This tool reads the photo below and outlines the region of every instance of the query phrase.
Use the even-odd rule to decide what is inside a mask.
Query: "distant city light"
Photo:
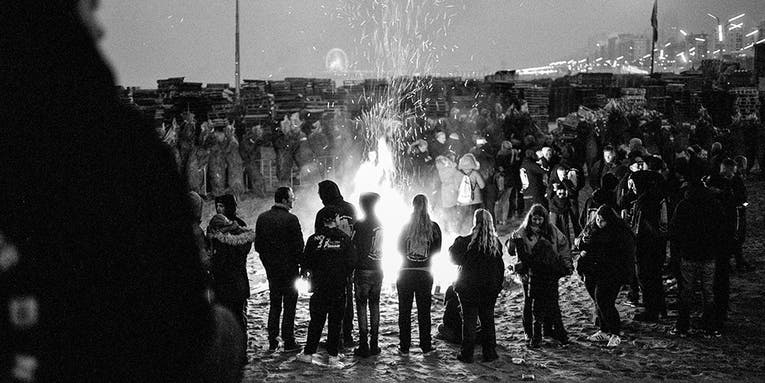
[[[741,14],[736,16],[728,20],[728,23],[730,23],[745,16],[745,13],[743,13]]]
[[[682,29],[680,29],[680,33],[684,35],[682,36],[687,36],[687,33]]]
[[[702,38],[698,38],[698,37],[694,39],[697,41],[702,42],[706,42],[706,40]]]
[[[625,57],[623,56],[619,56],[614,60],[618,60],[616,61],[621,60]]]
[[[731,24],[729,28],[729,31],[731,31],[738,28],[742,28],[743,27],[743,23],[738,23],[740,24]]]
[[[759,31],[757,30],[753,30],[753,31],[745,35],[745,37],[750,37],[755,35],[759,33]]]
[[[723,42],[723,32],[722,25],[720,24],[718,24],[718,38],[719,42]]]
[[[754,44],[757,45],[755,44],[759,44],[765,42],[765,38],[764,38],[760,40],[755,42]]]
[[[673,43],[669,42],[665,44],[664,47],[668,47]]]

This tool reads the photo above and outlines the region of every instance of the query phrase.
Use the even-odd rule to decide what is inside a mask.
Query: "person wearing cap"
[[[296,343],[294,335],[294,325],[298,293],[295,284],[299,276],[300,260],[302,256],[304,242],[300,223],[297,217],[290,212],[295,201],[295,195],[290,187],[279,187],[274,194],[274,204],[271,209],[259,215],[256,224],[255,250],[259,253],[260,259],[266,271],[269,287],[269,312],[267,329],[269,342],[269,350],[274,351],[279,347],[278,337],[280,332],[279,321],[283,308],[283,313],[281,325],[281,335],[285,351],[296,351],[301,347]]]
[[[356,308],[358,318],[359,334],[359,347],[353,351],[355,355],[364,357],[380,354],[380,349],[378,344],[380,311],[379,306],[383,275],[381,262],[383,255],[383,229],[375,211],[375,207],[380,197],[378,193],[371,192],[360,195],[359,203],[365,215],[365,219],[354,223],[354,233],[353,242],[357,250],[358,258],[354,274],[354,284]],[[367,306],[369,310],[369,319],[367,315]]]
[[[344,311],[346,307],[346,286],[357,262],[356,253],[351,238],[338,227],[339,215],[338,210],[334,207],[328,206],[321,209],[317,215],[317,221],[320,225],[314,234],[308,238],[302,258],[302,273],[310,278],[313,292],[309,304],[310,319],[304,352],[298,356],[298,361],[309,363],[313,363],[313,355],[317,350],[324,325],[328,320],[327,352],[329,356],[329,366],[337,368],[345,367],[338,357]]]

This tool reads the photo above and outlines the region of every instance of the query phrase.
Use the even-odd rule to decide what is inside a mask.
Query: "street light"
[[[718,42],[723,42],[723,28],[719,17],[709,13],[706,14],[716,20],[717,24],[718,36]]]

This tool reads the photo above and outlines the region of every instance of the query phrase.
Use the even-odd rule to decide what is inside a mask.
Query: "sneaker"
[[[409,354],[409,350],[407,347],[406,349],[401,347],[399,347],[398,350],[399,355],[404,356],[408,356]]]
[[[431,344],[430,346],[422,347],[421,349],[423,354],[426,354],[430,352],[435,350],[435,349]]]
[[[278,349],[279,345],[279,342],[276,340],[270,340],[269,342],[269,346],[268,351],[273,353],[274,352]]]
[[[608,342],[607,347],[617,347],[621,342],[621,338],[617,335],[611,335],[611,336]]]
[[[310,354],[301,353],[296,356],[296,361],[304,363],[311,364],[313,363],[313,356],[314,355]]]
[[[588,337],[587,340],[593,342],[608,342],[610,339],[609,335],[603,332],[604,331],[599,331],[594,334]]]
[[[296,342],[293,342],[289,343],[285,343],[283,350],[283,352],[288,353],[297,352],[301,351],[302,347],[298,344]]]
[[[380,354],[381,353],[381,349],[379,347],[375,346],[371,347],[370,346],[369,354],[370,352],[370,356],[375,356]]]
[[[329,356],[327,364],[330,368],[341,369],[345,368],[345,364],[341,361],[339,356]]]

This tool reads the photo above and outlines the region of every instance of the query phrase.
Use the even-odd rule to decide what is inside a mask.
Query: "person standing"
[[[621,325],[618,311],[615,306],[615,302],[622,285],[630,282],[635,251],[635,240],[630,228],[617,216],[611,206],[604,204],[598,208],[594,219],[589,222],[575,242],[576,247],[581,251],[577,264],[577,270],[583,278],[586,288],[595,305],[599,330],[587,339],[594,342],[607,342],[607,347],[617,347],[621,342],[620,334]]]
[[[366,219],[355,223],[353,242],[358,254],[358,261],[354,275],[354,283],[356,307],[358,319],[359,333],[359,347],[353,351],[355,355],[365,357],[372,355],[378,355],[381,351],[378,344],[380,311],[379,310],[380,296],[383,277],[381,262],[383,254],[382,246],[383,236],[383,229],[375,212],[375,206],[380,197],[378,193],[365,193],[358,199]],[[369,322],[367,316],[367,306],[369,310]]]
[[[677,322],[672,334],[682,337],[687,336],[690,326],[690,307],[696,286],[701,286],[703,302],[702,328],[706,331],[714,334],[714,294],[715,262],[719,252],[723,250],[721,246],[722,236],[718,226],[723,218],[722,208],[710,193],[699,181],[692,179],[685,198],[678,204],[670,223],[670,241],[672,245],[672,255],[680,258],[681,283],[678,283],[679,289],[679,312]]]
[[[357,260],[355,251],[351,239],[338,227],[339,215],[336,209],[332,207],[323,207],[316,216],[321,224],[319,230],[308,238],[303,256],[303,268],[302,273],[310,278],[313,291],[309,304],[310,320],[304,352],[297,357],[300,362],[313,363],[313,355],[317,350],[324,324],[328,320],[327,352],[329,356],[329,366],[336,368],[345,367],[338,357],[343,314],[346,306],[346,286]]]
[[[275,191],[274,198],[275,204],[267,211],[259,215],[256,225],[255,249],[259,254],[267,275],[269,286],[269,300],[270,304],[267,329],[269,342],[269,351],[274,351],[279,347],[278,337],[280,332],[279,321],[283,309],[283,315],[281,325],[281,337],[284,344],[284,351],[298,351],[300,347],[295,340],[294,333],[294,325],[298,292],[294,284],[299,276],[300,259],[302,255],[304,242],[301,228],[298,218],[290,212],[294,205],[295,195],[290,187],[280,187]]]
[[[353,229],[356,219],[356,212],[354,206],[350,203],[345,201],[338,186],[334,181],[329,180],[325,180],[318,183],[318,193],[322,202],[325,207],[333,207],[337,212],[339,217],[338,222],[338,228],[351,238],[353,237]],[[354,299],[353,292],[353,284],[350,279],[347,284],[345,313],[343,317],[343,346],[349,346],[353,345],[353,336],[352,338],[354,312],[353,303]],[[318,212],[317,214],[314,226],[317,233],[321,227]]]
[[[563,326],[559,303],[558,280],[573,271],[568,242],[564,234],[550,222],[547,210],[541,205],[535,204],[530,209],[523,224],[511,236],[519,263],[514,266],[515,272],[521,276],[524,294],[523,323],[527,346],[531,348],[538,348],[541,344],[543,324],[552,330],[552,337],[564,345],[568,344],[568,338]]]
[[[496,337],[494,321],[494,310],[497,298],[502,288],[504,277],[504,263],[502,257],[502,245],[496,233],[491,214],[485,209],[478,209],[474,215],[474,225],[470,235],[457,237],[453,245],[449,249],[453,263],[459,266],[459,272],[455,287],[455,291],[458,295],[462,311],[462,348],[456,359],[466,363],[472,363],[476,337],[476,319],[480,319],[482,338],[482,349],[484,362],[490,362],[499,358],[496,352]]]
[[[433,350],[431,339],[431,320],[430,313],[432,296],[431,291],[433,283],[433,277],[430,270],[432,256],[440,251],[442,242],[441,230],[438,224],[430,220],[427,196],[418,193],[413,199],[413,212],[409,221],[405,226],[399,238],[398,245],[399,251],[403,257],[402,266],[397,283],[399,312],[398,319],[400,343],[399,350],[401,354],[408,355],[411,344],[411,314],[413,299],[416,299],[421,350],[425,353]]]
[[[225,307],[231,311],[242,327],[242,331],[246,334],[247,329],[246,302],[250,295],[249,284],[246,267],[247,257],[252,246],[255,234],[252,230],[247,229],[246,224],[237,214],[237,205],[234,196],[229,193],[215,198],[215,207],[217,214],[211,218],[207,228],[207,235],[211,245],[211,272],[213,280],[213,289],[216,299]]]
[[[520,176],[522,183],[522,191],[525,199],[530,199],[530,204],[540,204],[547,209],[548,201],[545,195],[545,182],[547,182],[547,172],[538,164],[539,158],[533,149],[527,149],[525,153],[525,157],[520,170]]]

